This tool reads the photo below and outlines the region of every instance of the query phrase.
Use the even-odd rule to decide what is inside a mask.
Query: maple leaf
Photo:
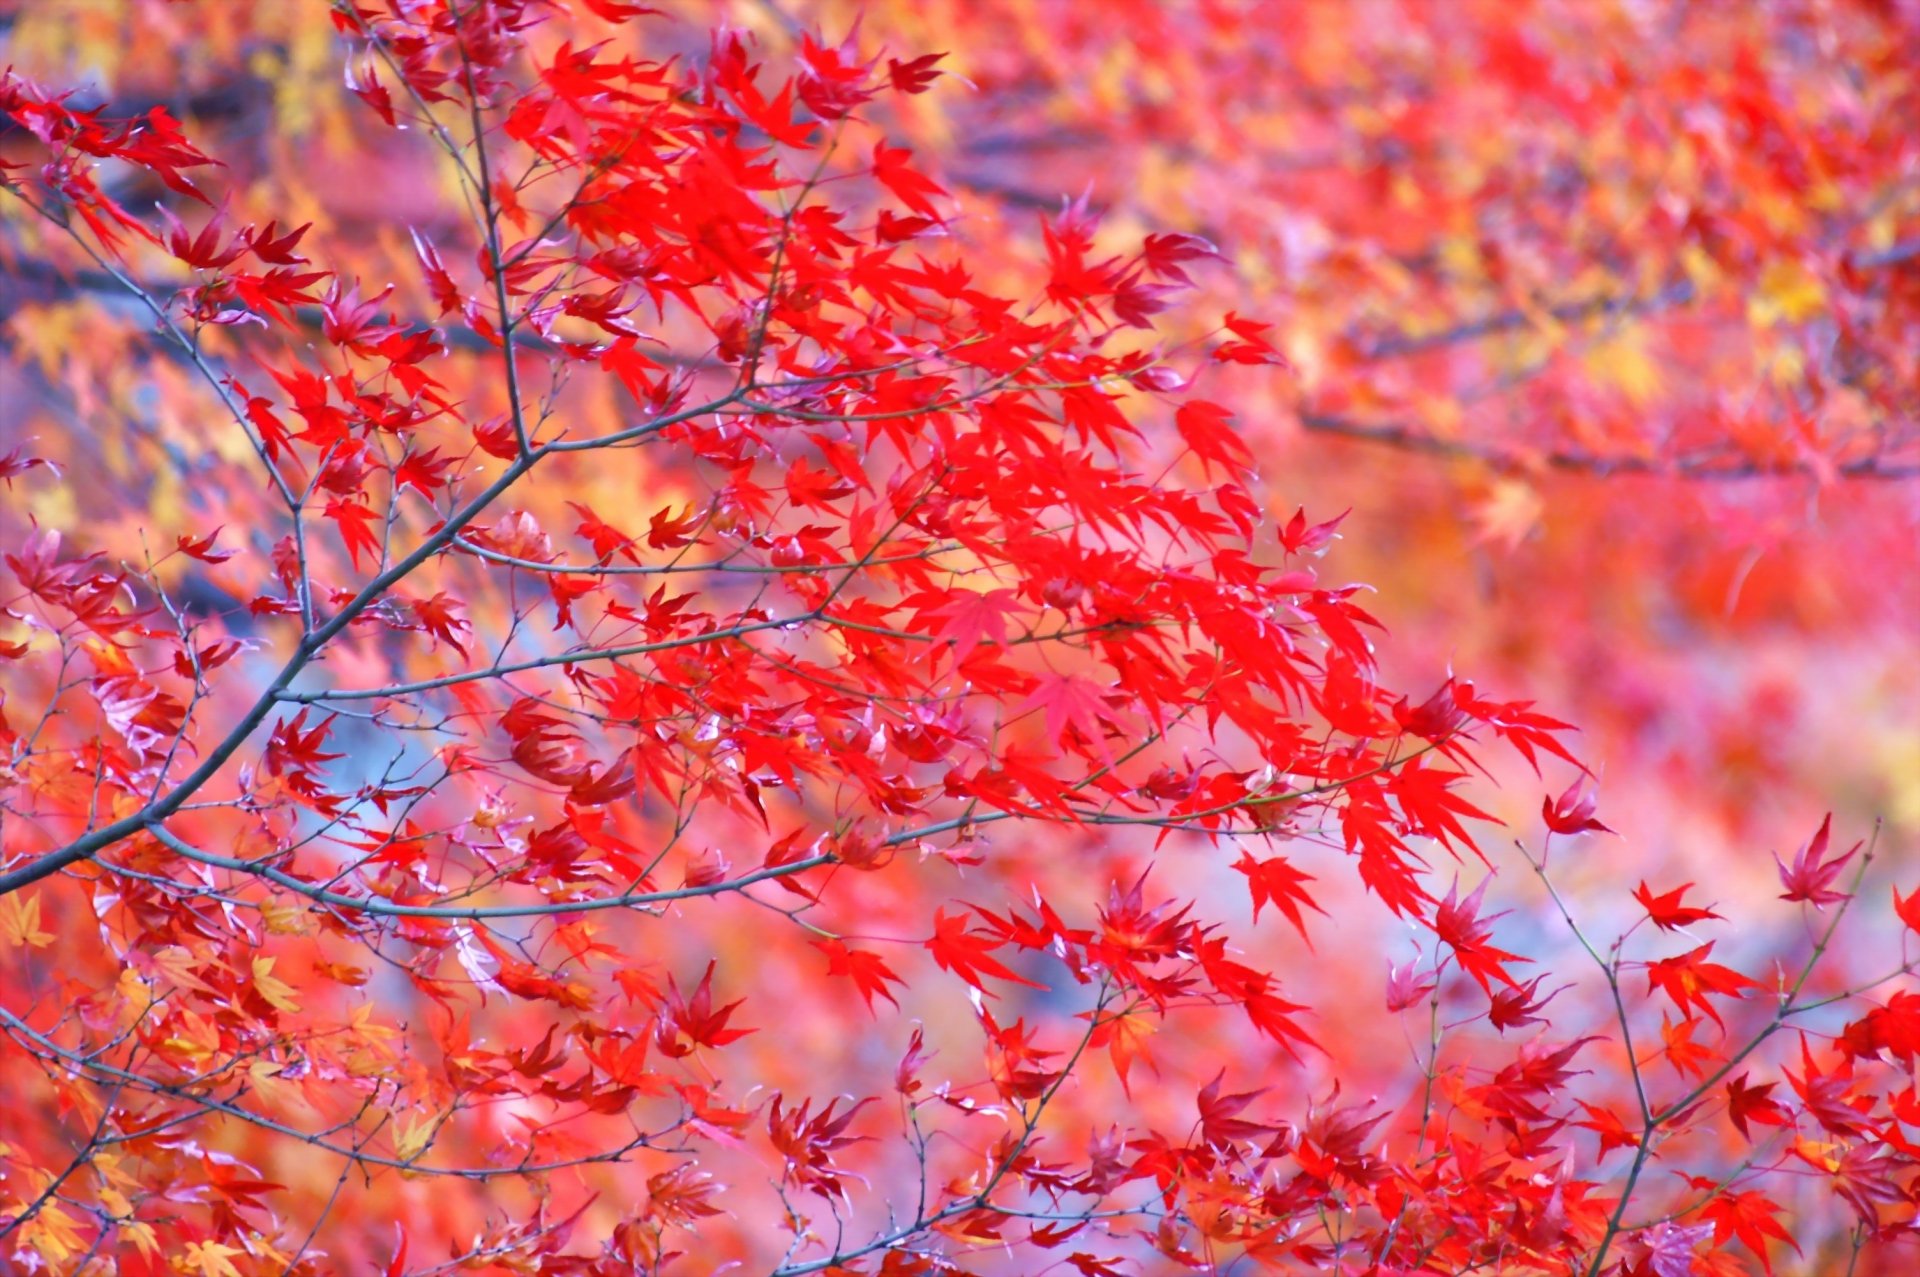
[[[320,764],[340,758],[342,754],[321,752],[336,716],[331,715],[317,723],[310,729],[306,729],[308,710],[303,708],[291,718],[280,720],[270,735],[265,752],[265,764],[269,775],[310,773],[322,770]]]
[[[1084,677],[1049,673],[1037,680],[1029,697],[1014,710],[1017,715],[1039,707],[1044,711],[1045,731],[1048,739],[1062,744],[1069,742],[1068,732],[1089,743],[1103,756],[1106,752],[1103,722],[1107,716],[1106,689]]]
[[[38,894],[17,893],[0,898],[0,939],[9,945],[42,948],[53,942],[55,935],[41,928],[41,903]]]
[[[1263,335],[1274,325],[1245,318],[1234,312],[1228,312],[1222,322],[1222,326],[1239,340],[1222,343],[1213,350],[1213,358],[1223,362],[1242,364],[1274,364],[1286,366],[1287,362]]]
[[[1575,1126],[1594,1131],[1600,1138],[1599,1156],[1603,1158],[1614,1148],[1637,1148],[1642,1138],[1639,1133],[1629,1129],[1618,1115],[1612,1109],[1591,1104],[1585,1101],[1576,1101],[1587,1116],[1587,1120],[1576,1122]]]
[[[1395,721],[1402,730],[1437,744],[1457,735],[1468,727],[1470,719],[1460,703],[1453,680],[1450,679],[1418,706],[1410,706],[1410,698],[1402,697],[1393,707]]]
[[[1109,1016],[1098,1023],[1089,1039],[1089,1047],[1106,1047],[1117,1077],[1125,1094],[1131,1096],[1129,1077],[1131,1067],[1136,1059],[1146,1059],[1150,1066],[1153,1061],[1146,1044],[1158,1027],[1142,1012]]]
[[[1895,912],[1907,929],[1920,933],[1920,888],[1902,899],[1896,886],[1892,891]]]
[[[1791,868],[1774,855],[1782,883],[1787,889],[1779,898],[1787,901],[1812,903],[1817,909],[1849,899],[1851,893],[1832,889],[1831,885],[1841,870],[1860,850],[1860,843],[1836,860],[1826,860],[1831,820],[1830,813],[1814,835],[1798,850]]]
[[[1752,1137],[1747,1124],[1750,1120],[1777,1126],[1792,1126],[1792,1118],[1778,1102],[1770,1097],[1770,1093],[1778,1084],[1773,1082],[1751,1085],[1747,1083],[1748,1074],[1743,1072],[1737,1077],[1729,1080],[1726,1085],[1728,1100],[1728,1117],[1742,1136],[1750,1141]]]
[[[1806,1037],[1802,1035],[1800,1045],[1803,1069],[1799,1075],[1783,1070],[1790,1085],[1800,1099],[1805,1112],[1831,1134],[1844,1138],[1856,1137],[1863,1130],[1867,1112],[1872,1106],[1872,1098],[1858,1094],[1851,1061],[1844,1058],[1832,1069],[1823,1071],[1814,1061]]]
[[[157,210],[169,228],[165,240],[166,250],[188,267],[199,270],[217,271],[231,264],[247,252],[249,247],[244,237],[236,236],[228,241],[223,234],[224,215],[217,210],[197,236],[192,235],[171,211],[162,205]]]
[[[1196,1102],[1199,1111],[1201,1136],[1207,1144],[1223,1148],[1236,1142],[1262,1139],[1277,1129],[1274,1124],[1252,1121],[1239,1116],[1253,1101],[1266,1093],[1267,1087],[1240,1093],[1222,1094],[1220,1090],[1225,1072],[1224,1068],[1197,1093]]]
[[[1672,931],[1696,922],[1723,917],[1711,909],[1686,906],[1680,903],[1684,893],[1693,887],[1691,881],[1656,897],[1643,879],[1632,895],[1646,910],[1650,920],[1661,930]]]
[[[1633,1237],[1634,1247],[1642,1252],[1644,1265],[1652,1277],[1693,1277],[1696,1246],[1712,1237],[1714,1230],[1710,1224],[1682,1225],[1670,1220],[1663,1220]]]
[[[1142,261],[1149,273],[1186,285],[1192,282],[1181,267],[1183,263],[1207,257],[1219,257],[1219,251],[1213,244],[1200,236],[1183,233],[1156,233],[1146,237],[1141,252]]]
[[[381,541],[376,529],[380,518],[372,508],[359,499],[336,498],[327,502],[323,515],[334,522],[349,553],[354,569],[359,570],[361,553],[366,553],[377,562],[379,558]]]
[[[654,403],[659,398],[660,386],[652,374],[662,366],[658,362],[640,351],[638,339],[631,337],[621,337],[606,346],[599,356],[599,366],[614,376],[637,402],[644,405]]]
[[[939,221],[939,213],[928,197],[947,194],[943,188],[907,165],[912,152],[906,148],[888,147],[884,141],[876,143],[872,156],[872,174],[906,206],[917,213]]]
[[[738,1000],[717,1008],[713,1006],[711,985],[716,963],[710,961],[692,995],[683,995],[675,982],[669,980],[669,992],[657,1023],[656,1044],[663,1053],[675,1058],[685,1057],[700,1047],[717,1048],[746,1037],[758,1030],[728,1028],[728,1021],[745,1000]]]
[[[1401,1012],[1426,999],[1434,990],[1437,984],[1437,976],[1431,971],[1420,972],[1417,956],[1397,966],[1389,962],[1386,992],[1386,1008],[1391,1013]]]
[[[1436,936],[1451,948],[1460,967],[1476,981],[1488,995],[1492,997],[1491,980],[1497,980],[1514,989],[1519,983],[1505,970],[1505,963],[1530,961],[1490,945],[1491,923],[1502,914],[1483,919],[1478,916],[1485,892],[1492,879],[1489,875],[1465,900],[1458,897],[1458,880],[1454,881],[1445,898],[1437,905],[1431,926]]]
[[[658,9],[628,0],[583,0],[584,4],[597,15],[610,22],[623,23],[639,16],[658,13]]]
[[[934,935],[923,943],[941,969],[951,971],[976,989],[993,996],[985,987],[981,977],[987,976],[1039,989],[1046,986],[1019,976],[990,955],[1002,942],[976,931],[968,931],[965,913],[950,915],[943,909],[937,909],[934,920]]]
[[[181,1258],[182,1262],[205,1277],[242,1277],[240,1270],[232,1263],[233,1259],[247,1253],[240,1249],[213,1241],[196,1241],[188,1243]]]
[[[323,333],[330,342],[346,349],[362,349],[400,332],[399,326],[376,319],[380,307],[392,292],[392,286],[376,297],[361,300],[357,286],[347,286],[336,277],[321,303]]]
[[[833,1164],[833,1153],[870,1137],[847,1135],[846,1130],[872,1097],[858,1101],[843,1112],[836,1112],[840,1099],[831,1100],[818,1114],[811,1114],[811,1099],[792,1111],[783,1108],[783,1097],[775,1093],[769,1110],[768,1129],[771,1143],[785,1158],[787,1178],[803,1187],[831,1196],[845,1196],[844,1173]]]
[[[300,1010],[296,990],[284,981],[271,975],[277,959],[270,957],[255,957],[251,963],[252,985],[261,998],[277,1010],[288,1013],[296,1013]]]
[[[1171,297],[1177,290],[1174,286],[1146,284],[1135,271],[1114,284],[1110,304],[1114,317],[1130,327],[1152,328],[1152,316],[1168,309],[1171,304]]]
[[[1279,543],[1289,555],[1319,556],[1324,554],[1339,537],[1338,528],[1351,512],[1350,509],[1329,520],[1309,525],[1303,506],[1299,508],[1279,530]],[[1451,696],[1451,680],[1445,689]]]
[[[24,446],[17,446],[0,456],[0,480],[4,480],[11,491],[13,477],[39,467],[55,468],[44,458],[24,455]]]
[[[1853,1206],[1863,1224],[1878,1228],[1881,1218],[1881,1207],[1901,1203],[1908,1196],[1894,1176],[1910,1169],[1911,1163],[1908,1159],[1894,1155],[1863,1142],[1846,1149],[1833,1169],[1836,1192]]]
[[[922,1088],[918,1078],[919,1069],[931,1055],[924,1049],[924,1031],[917,1026],[910,1035],[908,1047],[896,1067],[894,1078],[895,1089],[901,1095],[911,1097]]]
[[[1528,1024],[1542,1022],[1540,1013],[1553,998],[1571,986],[1563,985],[1544,994],[1539,993],[1539,987],[1546,977],[1537,976],[1523,984],[1493,992],[1487,1020],[1502,1035],[1507,1028],[1517,1028]]]
[[[1683,954],[1647,963],[1648,993],[1658,988],[1672,1000],[1684,1018],[1693,1019],[1695,1006],[1724,1029],[1718,1012],[1708,1000],[1710,996],[1742,998],[1746,990],[1762,988],[1759,983],[1726,966],[1706,960],[1717,942],[1709,942]]]
[[[1473,849],[1476,844],[1458,817],[1491,821],[1495,819],[1454,791],[1457,783],[1465,779],[1464,774],[1425,766],[1423,760],[1418,759],[1393,771],[1387,782],[1388,791],[1398,803],[1410,831],[1439,839],[1443,844]]]
[[[1878,1058],[1888,1055],[1909,1066],[1920,1049],[1920,995],[1903,990],[1892,993],[1884,1005],[1872,1007],[1865,1015],[1846,1026],[1840,1035],[1839,1045],[1857,1059]]]
[[[954,665],[959,666],[985,641],[1000,646],[1007,639],[1009,618],[1018,609],[1018,597],[1011,589],[999,589],[983,592],[960,589],[946,593],[922,592],[903,600],[902,606],[916,609],[915,626],[924,628],[952,645]]]
[[[1800,1246],[1776,1218],[1784,1210],[1759,1190],[1725,1190],[1708,1201],[1701,1211],[1701,1218],[1714,1225],[1714,1244],[1723,1246],[1729,1240],[1736,1239],[1743,1243],[1759,1258],[1766,1273],[1773,1273],[1767,1245],[1768,1239],[1784,1240],[1797,1254]],[[1696,1179],[1693,1186],[1703,1191],[1719,1189],[1719,1185],[1710,1180]]]
[[[904,984],[903,980],[876,954],[849,948],[841,939],[821,938],[812,942],[829,960],[829,976],[844,976],[851,979],[872,1014],[874,997],[878,995],[898,1007],[898,1002],[887,987],[887,983]]]
[[[353,60],[349,59],[346,65],[345,84],[348,90],[356,95],[372,109],[389,128],[398,128],[399,124],[391,93],[380,80],[371,59],[364,64],[364,70],[356,68]]]
[[[445,592],[438,592],[432,598],[412,600],[412,612],[422,628],[437,641],[445,642],[464,658],[469,655],[462,639],[472,634],[472,625],[459,601]]]
[[[193,538],[187,534],[179,534],[176,538],[176,550],[200,561],[212,564],[222,563],[234,557],[238,551],[214,551],[212,547],[221,530],[217,528],[212,532],[201,538]]]
[[[1229,424],[1233,414],[1219,405],[1201,401],[1190,401],[1180,406],[1175,415],[1176,425],[1183,440],[1209,471],[1216,462],[1229,475],[1242,473],[1252,465],[1252,453],[1240,436]]]
[[[1232,867],[1247,876],[1253,904],[1253,916],[1257,923],[1263,905],[1272,904],[1310,945],[1300,905],[1326,916],[1326,912],[1301,885],[1315,880],[1312,876],[1297,869],[1286,858],[1277,856],[1264,861],[1257,860],[1249,853],[1244,853]]]
[[[680,514],[676,516],[668,506],[655,512],[650,518],[647,542],[650,547],[657,549],[669,549],[691,544],[693,539],[689,534],[699,526],[704,517],[695,508],[689,506]]]
[[[1713,1050],[1693,1040],[1693,1035],[1700,1022],[1697,1018],[1684,1018],[1676,1022],[1663,1010],[1661,1028],[1662,1054],[1678,1074],[1704,1080],[1707,1068],[1718,1058]]]
[[[307,263],[307,259],[296,251],[300,241],[312,227],[311,221],[282,232],[278,219],[272,219],[263,228],[250,225],[240,234],[249,249],[261,262],[273,265],[290,266]]]
[[[1543,800],[1543,819],[1551,832],[1566,835],[1573,835],[1585,832],[1614,832],[1595,817],[1597,795],[1588,788],[1588,777],[1581,775],[1557,799],[1550,796]]]
[[[1336,1081],[1330,1097],[1311,1106],[1308,1122],[1299,1133],[1299,1146],[1293,1153],[1308,1173],[1324,1179],[1339,1177],[1361,1185],[1370,1184],[1382,1178],[1387,1169],[1380,1159],[1364,1152],[1364,1143],[1374,1128],[1389,1118],[1389,1112],[1366,1114],[1372,1103],[1339,1104],[1340,1087]],[[1283,1150],[1284,1138],[1280,1147],[1270,1147],[1266,1154],[1275,1155]]]
[[[946,57],[947,53],[933,53],[918,56],[904,62],[889,57],[887,64],[889,82],[896,91],[911,94],[924,93],[942,73],[935,65]]]
[[[440,457],[437,447],[408,455],[394,470],[393,480],[396,490],[410,486],[430,501],[438,490],[447,486],[446,472],[454,465],[454,459]]]

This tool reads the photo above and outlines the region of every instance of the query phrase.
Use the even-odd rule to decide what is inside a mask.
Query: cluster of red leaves
[[[217,441],[266,496],[224,551],[206,527],[164,528],[174,552],[115,572],[26,527],[10,540],[0,778],[0,1096],[31,1119],[4,1131],[0,1245],[49,1271],[644,1273],[752,1261],[775,1272],[912,1274],[1061,1267],[1088,1274],[1254,1263],[1295,1272],[1727,1273],[1789,1245],[1776,1185],[1811,1169],[1866,1241],[1897,1247],[1914,1220],[1920,998],[1812,983],[1871,855],[1828,857],[1826,828],[1781,872],[1785,901],[1833,911],[1798,967],[1766,982],[1710,959],[1715,944],[1591,951],[1616,1011],[1558,1024],[1478,886],[1440,890],[1429,856],[1482,862],[1463,785],[1486,753],[1577,769],[1559,720],[1452,679],[1420,700],[1380,686],[1367,611],[1308,566],[1339,521],[1268,521],[1232,410],[1193,393],[1223,366],[1281,362],[1266,324],[1228,313],[1198,350],[1154,345],[1154,326],[1213,248],[1185,234],[1119,244],[1084,201],[1043,220],[1037,261],[1010,265],[953,224],[943,190],[885,130],[894,101],[938,86],[938,62],[810,40],[782,67],[724,28],[692,59],[574,34],[545,0],[336,5],[353,90],[385,125],[439,141],[476,214],[458,252],[416,233],[417,278],[375,292],[296,253],[307,228],[231,227],[198,189],[210,164],[163,109],[123,119],[7,75],[0,108],[39,148],[4,171],[6,193],[122,281],[226,417]],[[1103,844],[1289,843],[1232,866],[1303,937],[1341,865],[1420,939],[1422,959],[1390,969],[1385,1010],[1431,1021],[1412,1093],[1355,1103],[1340,1084],[1360,1068],[1224,924],[1143,874],[1099,897],[1054,891],[1031,855]],[[782,1018],[794,1061],[744,1061],[791,995],[826,979],[858,998],[946,1011],[938,1054],[918,1031],[852,1074],[857,1100],[797,1091],[857,1029]],[[1249,1088],[1234,1067],[1184,1088],[1147,1047],[1159,1028],[1234,1019],[1294,1085]],[[377,1237],[335,1204],[354,1181],[435,1186]],[[1126,1094],[1092,1131],[1061,1116],[1101,1049]],[[101,185],[113,167],[146,172],[184,203],[150,224]],[[796,975],[715,932],[760,930],[826,956]],[[1719,918],[1642,884],[1635,896],[1662,935]],[[1552,834],[1605,831],[1578,782],[1543,808]],[[252,1163],[337,1165],[337,1188],[304,1196]],[[230,608],[185,608],[174,595],[217,567]],[[634,5],[596,0],[593,26],[659,24]],[[16,451],[8,481],[58,481]],[[1714,1126],[1766,1139],[1730,1158]],[[1761,1051],[1799,1026],[1797,1056]],[[1684,1182],[1647,1186],[1657,1158]]]

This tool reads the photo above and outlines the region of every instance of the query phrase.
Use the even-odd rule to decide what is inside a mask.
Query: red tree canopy
[[[1912,560],[1912,22],[1895,7],[1779,6],[1759,18],[1581,6],[971,7],[954,30],[1016,34],[968,53],[918,38],[933,12],[662,14],[619,0],[218,5],[131,5],[138,40],[114,50],[78,9],[19,18],[0,100],[9,421],[0,440],[0,971],[0,1255],[23,1272],[165,1274],[1225,1272],[1679,1274],[1896,1269],[1914,1261],[1918,885],[1854,813],[1713,880],[1625,872],[1590,758],[1527,686],[1557,651],[1564,684],[1610,658],[1605,617],[1639,573],[1679,624],[1817,648],[1827,626],[1912,616],[1906,576],[1852,608],[1803,608],[1805,583],[1844,564]],[[1616,745],[1674,667],[1649,654],[1573,697]],[[1387,448],[1357,463],[1399,528],[1339,559],[1355,455],[1299,451],[1325,435]],[[1393,641],[1345,567],[1404,556],[1401,598],[1450,597]],[[1483,666],[1448,661],[1450,615],[1509,617]],[[1506,588],[1472,596],[1437,564],[1505,546]],[[1704,567],[1650,568],[1713,518]],[[176,40],[177,84],[122,57]],[[1794,514],[1811,495],[1833,510],[1831,537]]]

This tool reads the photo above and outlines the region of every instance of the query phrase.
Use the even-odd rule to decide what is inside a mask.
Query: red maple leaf
[[[1767,1245],[1769,1239],[1785,1241],[1797,1254],[1801,1248],[1777,1217],[1784,1209],[1760,1191],[1751,1189],[1719,1191],[1723,1186],[1713,1180],[1694,1176],[1690,1181],[1696,1190],[1718,1192],[1701,1210],[1701,1218],[1714,1224],[1714,1245],[1723,1247],[1728,1240],[1740,1240],[1759,1258],[1766,1273],[1773,1273]]]
[[[328,502],[323,513],[336,524],[356,570],[360,569],[360,556],[364,552],[378,562],[381,541],[376,529],[380,516],[359,498],[336,498]]]
[[[1009,619],[1019,608],[1018,596],[1011,589],[998,589],[984,592],[958,589],[945,593],[928,591],[916,594],[902,601],[902,606],[916,609],[913,627],[924,629],[952,645],[954,664],[961,665],[984,641],[1002,645],[1007,638]]]
[[[1253,916],[1257,923],[1262,906],[1270,903],[1283,914],[1300,935],[1310,943],[1299,906],[1304,906],[1327,917],[1326,913],[1301,885],[1315,880],[1312,876],[1297,869],[1284,857],[1275,856],[1265,861],[1256,860],[1250,853],[1244,853],[1232,867],[1247,876],[1253,904]]]
[[[1680,903],[1683,896],[1694,884],[1690,882],[1660,895],[1654,895],[1643,879],[1639,886],[1633,893],[1633,898],[1645,908],[1651,921],[1660,929],[1670,931],[1701,921],[1723,917],[1711,909],[1686,906]]]
[[[1518,987],[1517,981],[1505,970],[1505,963],[1531,961],[1488,944],[1491,934],[1490,924],[1499,914],[1483,919],[1478,916],[1485,892],[1492,879],[1489,874],[1468,897],[1459,900],[1457,878],[1445,898],[1436,907],[1432,928],[1437,937],[1452,948],[1457,963],[1491,996],[1490,980],[1497,980],[1510,987]]]
[[[1658,988],[1672,1000],[1683,1016],[1692,1020],[1695,1006],[1724,1027],[1718,1012],[1708,1000],[1709,996],[1741,998],[1747,990],[1760,988],[1759,983],[1726,966],[1706,960],[1716,942],[1709,942],[1684,954],[1648,963],[1647,968],[1649,993]]]
[[[1916,890],[1903,899],[1896,888],[1892,889],[1893,903],[1896,914],[1909,930],[1920,933],[1920,888]]]
[[[894,89],[902,93],[915,94],[925,92],[942,73],[934,67],[946,57],[946,53],[932,53],[918,56],[904,62],[889,57],[887,64],[889,81]]]
[[[1817,909],[1848,899],[1850,893],[1833,889],[1831,885],[1842,869],[1861,848],[1859,843],[1835,860],[1825,860],[1828,849],[1831,819],[1830,812],[1816,833],[1799,849],[1791,866],[1781,862],[1776,852],[1775,857],[1782,883],[1788,889],[1779,897],[1787,901],[1812,903]]]
[[[264,760],[268,773],[275,776],[323,771],[320,764],[343,757],[338,753],[327,753],[322,750],[334,719],[330,716],[314,725],[311,729],[304,729],[309,711],[305,707],[290,719],[282,719],[273,729],[266,746]]]
[[[1215,462],[1229,475],[1245,472],[1252,464],[1252,452],[1230,423],[1233,413],[1217,404],[1196,400],[1185,403],[1176,411],[1175,422],[1182,439],[1210,472]]]
[[[716,963],[710,962],[691,995],[683,995],[677,984],[670,980],[669,992],[657,1024],[656,1044],[663,1054],[676,1058],[686,1057],[699,1047],[717,1048],[752,1034],[757,1030],[728,1028],[728,1021],[745,1000],[738,1000],[720,1007],[714,1007],[711,986]]]
[[[1550,796],[1543,800],[1543,819],[1552,832],[1564,835],[1571,835],[1587,832],[1614,832],[1594,816],[1597,804],[1597,796],[1588,786],[1588,777],[1582,774],[1556,799]]]
[[[1726,1083],[1728,1102],[1728,1117],[1742,1136],[1751,1140],[1747,1122],[1754,1121],[1777,1126],[1792,1126],[1792,1118],[1779,1103],[1768,1094],[1777,1086],[1777,1082],[1748,1085],[1746,1071]]]
[[[1040,990],[1046,986],[1019,976],[992,956],[992,951],[1004,943],[990,935],[968,929],[965,913],[949,915],[944,909],[937,909],[934,920],[934,935],[923,943],[940,968],[952,972],[983,993],[987,992],[981,976],[989,976]]]
[[[915,212],[938,220],[939,214],[930,197],[947,193],[939,185],[909,166],[911,151],[903,147],[888,147],[884,141],[876,143],[872,158],[873,175],[906,206]]]
[[[898,1006],[898,1002],[887,987],[888,983],[904,984],[903,980],[878,955],[868,951],[852,949],[835,937],[814,940],[814,946],[828,958],[828,975],[850,977],[872,1014],[874,997],[879,996]]]
[[[1046,735],[1049,740],[1063,744],[1069,741],[1068,732],[1091,745],[1104,756],[1106,752],[1103,721],[1108,713],[1106,689],[1085,677],[1050,673],[1038,679],[1028,699],[1016,708],[1016,714],[1038,708],[1043,709]]]

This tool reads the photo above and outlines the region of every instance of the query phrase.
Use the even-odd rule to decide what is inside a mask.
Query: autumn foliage
[[[0,96],[0,395],[0,1271],[50,1274],[1213,1273],[1886,1274],[1920,1266],[1916,799],[1836,785],[1728,859],[1645,854],[1648,823],[1600,772],[1643,765],[1673,782],[1639,810],[1778,814],[1715,784],[1790,785],[1784,689],[1708,744],[1656,740],[1653,702],[1708,695],[1703,667],[1796,652],[1804,694],[1836,629],[1911,624],[1920,243],[1915,15],[1902,4],[1777,4],[1750,18],[1658,4],[907,6],[654,10],[622,0],[289,0],[283,5],[130,2],[120,17],[179,62],[179,86],[116,63],[76,5],[16,16]],[[1620,650],[1605,627],[1637,607],[1723,648]],[[1866,562],[1893,566],[1856,604],[1814,607],[1808,589]],[[1388,572],[1376,603],[1348,568]],[[1458,586],[1469,559],[1503,584]]]

